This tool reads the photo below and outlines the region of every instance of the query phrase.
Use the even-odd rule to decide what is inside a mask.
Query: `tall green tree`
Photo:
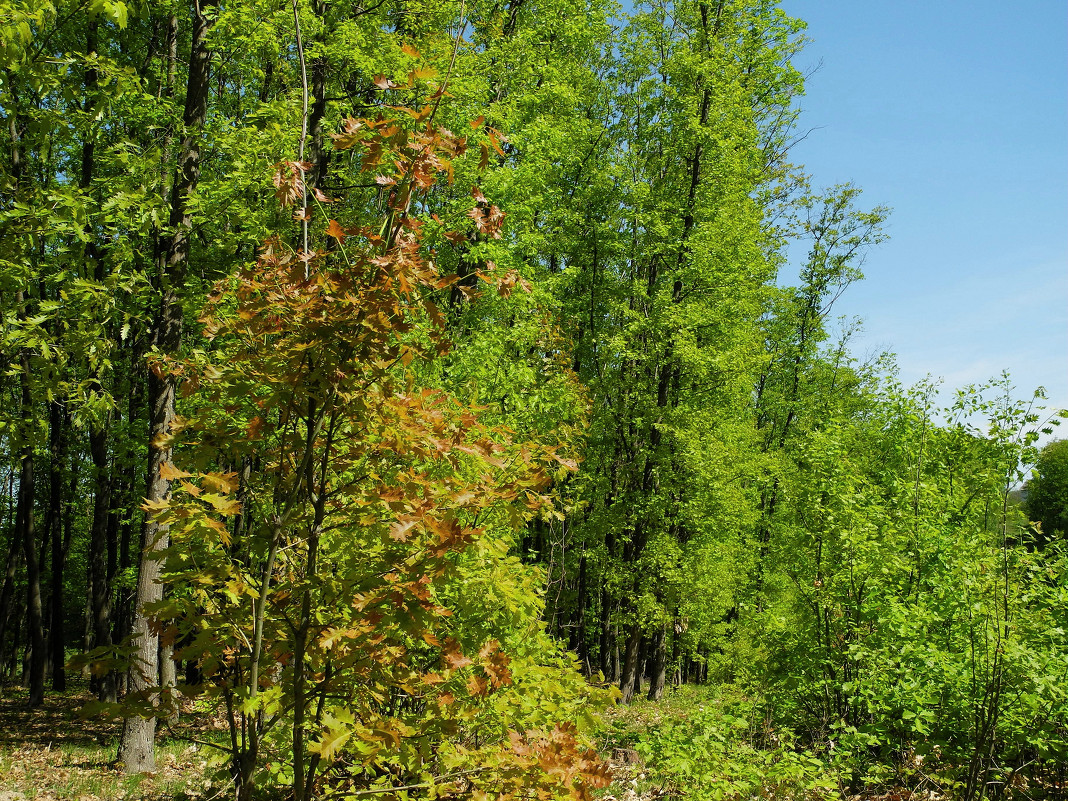
[[[1056,440],[1043,447],[1035,464],[1033,473],[1025,485],[1026,494],[1024,508],[1029,519],[1041,525],[1036,534],[1036,543],[1041,547],[1050,542],[1063,538],[1068,530],[1068,440]]]
[[[618,116],[608,129],[613,157],[607,171],[619,210],[594,220],[597,239],[576,252],[564,289],[577,331],[580,374],[592,389],[593,408],[582,511],[572,522],[587,567],[598,563],[601,575],[585,587],[599,585],[601,666],[615,668],[608,656],[622,643],[622,662],[618,674],[625,700],[637,692],[645,650],[653,667],[652,698],[663,692],[671,639],[688,626],[680,607],[691,555],[699,563],[718,547],[746,505],[738,497],[745,470],[719,470],[705,461],[710,454],[737,461],[746,447],[748,394],[761,358],[757,324],[773,267],[770,236],[755,196],[776,176],[782,142],[768,119],[788,113],[801,81],[789,64],[799,26],[772,5],[698,2],[669,8],[655,4],[638,8],[621,37],[616,75]],[[578,600],[582,608],[595,606],[588,588]]]

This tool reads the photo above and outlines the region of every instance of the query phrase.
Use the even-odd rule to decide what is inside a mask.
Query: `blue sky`
[[[889,240],[868,253],[864,281],[847,290],[834,314],[863,317],[865,330],[852,349],[859,356],[883,350],[896,351],[903,381],[910,384],[930,373],[952,387],[985,380],[1008,368],[1021,396],[1041,385],[1047,389],[1050,407],[1068,407],[1068,4],[1061,0],[1035,0],[1023,3],[898,0],[894,2],[783,0],[782,9],[807,21],[810,43],[795,64],[809,72],[801,129],[814,129],[793,151],[792,160],[805,165],[817,187],[852,181],[864,189],[864,203],[890,206]],[[1068,438],[1068,422],[1055,436]]]

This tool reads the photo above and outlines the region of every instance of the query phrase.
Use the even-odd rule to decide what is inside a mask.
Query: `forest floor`
[[[213,772],[202,747],[166,735],[157,743],[157,772],[149,776],[126,776],[116,761],[121,723],[78,717],[80,708],[94,697],[83,684],[63,694],[47,692],[43,706],[32,710],[26,707],[27,691],[16,687],[0,688],[0,801],[208,801],[229,797],[228,788],[221,788],[211,777]],[[616,781],[600,801],[651,801],[661,796],[655,788],[646,788],[646,778],[640,765],[617,760],[612,763]],[[215,728],[215,721],[187,716],[181,735],[204,734]]]
[[[122,773],[115,760],[121,727],[121,723],[79,718],[78,710],[93,697],[82,687],[63,694],[47,693],[42,707],[30,711],[26,706],[26,690],[5,687],[0,693],[0,801],[204,801],[214,796],[207,761],[197,747],[179,740],[163,739],[157,751],[157,772],[150,776],[128,776]]]
[[[46,693],[45,703],[34,711],[26,708],[26,690],[0,687],[0,801],[209,801],[231,797],[227,785],[211,778],[215,772],[204,747],[189,743],[188,738],[214,739],[222,722],[207,715],[187,714],[175,732],[164,732],[157,744],[157,773],[145,776],[126,776],[116,762],[121,723],[79,717],[78,712],[92,697],[83,683],[65,694]],[[607,711],[597,741],[604,757],[610,761],[615,778],[612,786],[598,793],[599,801],[655,801],[668,795],[655,771],[644,765],[633,746],[660,727],[683,719],[701,704],[715,702],[705,688],[681,688],[656,703],[643,700]],[[876,795],[839,794],[834,792],[804,794],[800,797],[844,797],[848,801],[946,801],[942,793],[900,791]],[[781,795],[773,791],[760,794],[771,799]]]

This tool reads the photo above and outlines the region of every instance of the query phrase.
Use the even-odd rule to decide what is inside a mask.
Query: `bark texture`
[[[206,43],[210,22],[204,9],[217,4],[211,0],[194,0],[189,66],[183,120],[183,137],[179,148],[177,168],[171,194],[170,233],[161,239],[161,297],[153,342],[162,353],[173,354],[179,350],[184,322],[180,295],[188,269],[191,219],[186,202],[198,183],[201,163],[200,138],[206,115],[209,90],[211,53]],[[152,630],[144,611],[145,605],[161,600],[163,587],[159,580],[160,563],[156,556],[168,545],[168,530],[149,518],[145,524],[131,634],[138,649],[127,680],[130,693],[147,693],[157,686],[159,675],[158,652],[159,638]],[[175,379],[157,370],[149,372],[149,440],[147,498],[151,501],[163,500],[169,496],[170,483],[161,477],[160,467],[171,460],[171,448],[162,439],[170,433],[175,414]],[[119,757],[128,773],[152,772],[155,768],[154,749],[156,718],[128,717],[124,721]]]

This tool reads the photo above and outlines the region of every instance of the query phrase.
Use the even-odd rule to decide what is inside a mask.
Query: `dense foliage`
[[[1026,483],[1024,508],[1029,520],[1036,524],[1035,543],[1041,547],[1052,541],[1062,541],[1068,533],[1068,440],[1058,440],[1049,443],[1041,450],[1036,461],[1033,474]]]
[[[887,209],[866,207],[854,185],[817,190],[788,156],[804,80],[792,64],[805,28],[770,0],[649,1],[628,12],[600,0],[453,2],[0,0],[0,102],[6,141],[0,160],[0,485],[5,572],[0,600],[0,679],[25,682],[32,706],[83,670],[103,712],[125,719],[120,756],[129,771],[152,771],[155,726],[193,703],[225,714],[224,770],[240,799],[281,791],[296,799],[405,792],[409,798],[588,798],[608,777],[592,748],[596,712],[617,692],[623,703],[688,683],[716,686],[716,703],[680,714],[633,743],[671,792],[693,798],[747,797],[757,792],[826,795],[863,786],[931,784],[961,796],[1053,792],[1068,763],[1068,570],[1064,542],[1064,442],[1034,450],[1050,419],[1002,378],[939,401],[936,385],[899,386],[890,356],[860,364],[831,311],[880,240]],[[794,287],[777,280],[799,241],[808,248]],[[1030,476],[1022,510],[1012,492]]]

